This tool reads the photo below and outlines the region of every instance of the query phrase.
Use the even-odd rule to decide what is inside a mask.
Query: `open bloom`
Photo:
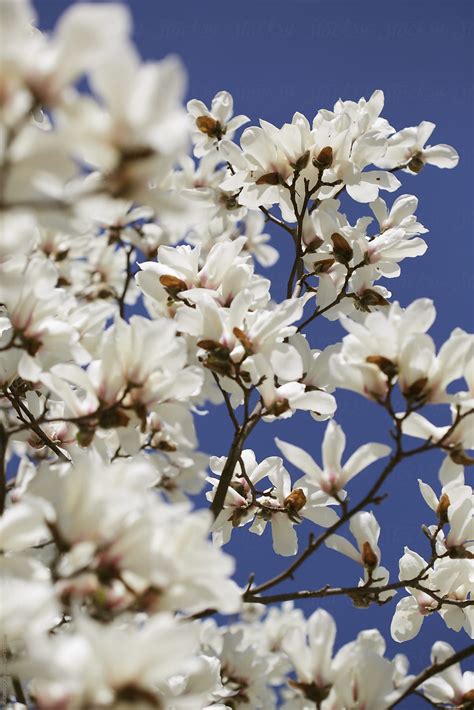
[[[430,137],[436,126],[433,122],[422,121],[418,126],[406,128],[388,138],[386,153],[376,163],[381,167],[389,169],[401,166],[407,167],[410,172],[419,173],[425,164],[430,164],[440,168],[455,168],[459,161],[459,155],[453,147],[443,144],[425,147],[425,143]]]
[[[356,450],[343,466],[341,460],[345,448],[346,438],[342,428],[333,420],[327,424],[322,446],[323,467],[321,468],[307,452],[292,444],[276,439],[277,446],[285,457],[295,466],[305,474],[308,483],[330,495],[337,495],[345,487],[348,482],[362,470],[381,458],[387,456],[390,452],[390,447],[382,444],[372,443],[366,444]]]
[[[140,625],[131,623],[125,626],[119,623],[105,625],[80,616],[75,621],[75,633],[47,637],[30,645],[28,659],[18,667],[21,679],[31,679],[32,694],[41,708],[52,710],[60,704],[69,710],[94,706],[108,708],[137,706],[143,708],[172,707],[173,691],[169,684],[173,676],[192,676],[206,670],[198,656],[199,646],[198,628],[191,624],[181,623],[168,614],[160,614]],[[194,696],[190,693],[187,699],[197,707],[215,689],[213,684]],[[128,653],[122,652],[126,646]]]
[[[406,588],[410,595],[401,599],[398,603],[391,624],[391,634],[395,641],[402,642],[414,638],[418,633],[426,616],[435,612],[439,613],[448,627],[458,631],[463,628],[470,637],[474,637],[474,611],[472,606],[461,607],[457,605],[446,603],[440,606],[438,599],[443,598],[453,601],[468,601],[472,593],[472,565],[470,560],[445,558],[436,560],[431,570],[427,571],[426,578],[420,583],[425,590],[407,586]],[[425,560],[415,552],[406,547],[404,555],[400,560],[400,580],[414,580],[427,566]]]
[[[444,705],[451,705],[456,707],[468,704],[474,699],[474,671],[468,671],[462,672],[460,664],[456,663],[425,681],[421,686],[423,693],[432,703]],[[431,657],[431,664],[441,664],[455,654],[455,651],[451,645],[442,641],[438,641],[432,646]]]
[[[346,317],[341,318],[342,325],[349,333],[343,340],[342,350],[331,358],[331,370],[337,384],[341,387],[352,390],[376,400],[384,398],[388,390],[388,383],[405,367],[410,369],[411,352],[405,347],[410,340],[427,331],[435,319],[435,308],[429,299],[418,299],[405,309],[401,308],[398,303],[393,303],[386,312],[379,311],[368,314],[363,323],[357,323]]]
[[[473,491],[470,485],[464,485],[464,477],[459,477],[443,486],[439,499],[432,488],[421,480],[418,481],[421,493],[425,501],[436,514],[440,522],[449,524],[450,529],[443,541],[444,550],[453,557],[474,557],[473,524]]]
[[[337,521],[338,516],[330,506],[334,504],[327,495],[319,491],[310,490],[305,481],[301,480],[292,485],[290,475],[283,466],[280,457],[270,457],[258,464],[252,450],[244,450],[241,459],[234,472],[224,503],[224,507],[213,524],[213,538],[221,545],[229,540],[233,528],[242,526],[252,521],[250,531],[262,536],[268,523],[271,524],[273,544],[276,553],[285,556],[295,555],[298,547],[297,533],[294,527],[304,518],[324,527],[328,527]],[[211,470],[217,474],[221,474],[227,458],[211,458]],[[218,484],[218,479],[213,477],[209,479],[215,490]],[[269,478],[270,487],[259,485],[264,478]],[[208,499],[213,499],[214,491],[208,493]]]
[[[290,690],[283,692],[288,701],[283,705],[284,710],[305,710],[316,706],[326,710],[356,710],[363,707],[367,710],[378,710],[389,707],[410,679],[406,677],[408,662],[404,656],[398,655],[391,662],[384,657],[385,643],[379,632],[374,629],[361,632],[355,640],[346,644],[333,656],[336,627],[334,620],[326,611],[319,609],[306,621],[306,628],[300,626],[290,629],[283,644],[283,648],[292,662],[296,673],[296,680],[289,680]]]
[[[380,562],[381,556],[378,540],[380,533],[380,528],[374,515],[370,512],[360,512],[351,517],[350,528],[352,534],[357,541],[358,549],[351,543],[342,536],[334,534],[329,537],[325,544],[331,549],[338,551],[352,559],[360,564],[369,571],[377,568]]]
[[[214,150],[218,145],[220,140],[225,136],[227,140],[232,140],[235,131],[249,121],[248,117],[243,115],[232,117],[233,111],[233,98],[228,91],[219,91],[212,100],[210,110],[201,100],[193,99],[187,103],[187,109],[194,122],[194,129],[193,134],[195,155],[199,158]]]
[[[457,407],[451,407],[452,424],[444,426],[436,426],[426,418],[418,412],[412,412],[404,421],[402,425],[403,434],[435,442],[442,442],[442,448],[447,455],[439,471],[439,480],[444,485],[461,477],[464,482],[463,473],[463,466],[471,464],[471,459],[466,450],[474,449],[474,428],[472,424],[473,413],[469,410],[460,410],[464,416],[459,422]]]

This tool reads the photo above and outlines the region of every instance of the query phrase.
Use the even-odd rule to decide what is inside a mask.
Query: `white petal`
[[[276,553],[283,556],[291,556],[296,554],[298,545],[297,536],[296,532],[291,522],[285,513],[278,513],[273,515],[271,521],[273,544],[273,548]]]
[[[456,150],[451,146],[443,144],[440,144],[435,146],[426,148],[422,153],[422,159],[428,164],[430,164],[440,168],[446,168],[450,169],[456,167],[459,161],[459,156]]]
[[[362,446],[354,452],[345,464],[343,468],[346,475],[346,481],[350,480],[362,470],[381,458],[388,456],[390,454],[391,450],[389,446],[383,444],[373,443],[369,443]]]
[[[398,602],[391,624],[391,634],[393,639],[398,642],[401,642],[413,639],[418,633],[423,622],[423,616],[419,613],[416,601],[411,597],[405,597]]]
[[[312,480],[318,483],[320,482],[322,475],[322,470],[309,454],[301,448],[277,438],[275,438],[275,443],[286,459],[297,468],[307,475]]]

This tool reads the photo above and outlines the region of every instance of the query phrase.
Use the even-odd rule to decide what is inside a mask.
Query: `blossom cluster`
[[[336,621],[319,604],[328,596],[348,596],[357,608],[393,603],[392,638],[399,643],[413,638],[431,614],[439,614],[447,627],[474,636],[472,489],[465,479],[474,446],[474,336],[457,327],[438,350],[428,332],[436,316],[434,304],[424,297],[402,308],[381,280],[399,276],[403,259],[422,256],[427,248],[414,194],[402,194],[386,202],[378,193],[396,193],[403,173],[419,174],[426,165],[453,169],[459,157],[450,145],[425,145],[436,126],[429,122],[396,131],[382,115],[385,100],[381,90],[360,101],[339,100],[310,119],[298,113],[280,128],[262,119],[257,127],[234,111],[232,94],[219,90],[209,106],[194,98],[185,105],[186,71],[176,56],[145,63],[133,44],[131,18],[124,4],[76,2],[63,14],[51,36],[40,33],[30,0],[0,0],[0,126],[2,147],[0,189],[0,564],[2,575],[1,619],[8,673],[7,707],[76,710],[99,708],[347,710],[383,710],[419,691],[432,703],[468,708],[474,697],[473,674],[460,669],[461,656],[442,640],[432,647],[432,672],[413,676],[404,654],[388,660],[381,632],[370,628],[334,652]],[[422,520],[427,554],[401,548],[398,580],[383,563],[383,483],[400,462],[426,451],[442,454],[439,482],[418,482],[429,509]],[[339,389],[348,389],[371,401],[392,428],[387,440],[351,445],[335,418]],[[223,549],[231,537],[270,534],[276,556],[291,558],[291,566],[264,583],[252,578],[242,587],[239,563]],[[346,556],[360,572],[343,587],[333,587],[329,575],[322,589],[267,595],[324,545],[336,564]],[[322,452],[275,437],[273,454],[262,458],[246,441],[256,427],[284,421],[295,414],[323,433]],[[195,418],[218,417],[225,411],[234,433],[225,457],[200,451]],[[282,231],[295,251],[283,291],[264,274],[280,258],[269,229]],[[307,326],[320,316],[339,322],[347,334],[324,348]],[[348,197],[366,211],[353,225],[342,210]],[[357,502],[352,483],[363,470],[368,494]],[[308,618],[292,602],[307,598],[316,602]],[[302,551],[301,523],[312,531]]]

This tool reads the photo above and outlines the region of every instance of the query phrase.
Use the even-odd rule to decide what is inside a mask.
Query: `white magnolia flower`
[[[59,607],[53,588],[50,570],[39,561],[25,555],[0,555],[0,581],[2,592],[2,603],[0,609],[0,625],[10,644],[24,641],[26,636],[37,637],[52,628],[60,619]]]
[[[2,61],[6,60],[5,68],[12,83],[21,80],[31,93],[34,100],[42,106],[53,106],[63,99],[63,91],[81,76],[108,58],[113,48],[124,44],[130,31],[130,15],[127,8],[117,3],[106,4],[78,3],[66,9],[57,23],[52,37],[47,41],[45,36],[32,30],[30,23],[35,14],[28,0],[19,0],[13,3],[9,2],[2,3],[2,25],[5,31],[5,40]]]
[[[414,213],[418,206],[418,199],[413,195],[401,195],[393,202],[392,206],[389,210],[384,200],[380,198],[370,204],[370,207],[378,222],[382,233],[390,229],[397,228],[401,228],[410,236],[426,233],[428,231],[422,224],[418,222]]]
[[[237,710],[246,710],[250,707],[260,710],[273,710],[276,706],[276,696],[268,682],[271,678],[272,660],[270,654],[264,652],[260,645],[247,636],[242,628],[227,628],[221,629],[212,629],[203,634],[203,650],[207,657],[217,657],[220,662],[220,674],[223,691],[220,697],[225,704],[223,708],[231,707]]]
[[[448,454],[440,468],[439,475],[440,482],[444,485],[461,478],[463,483],[463,466],[470,463],[470,459],[465,450],[474,449],[474,429],[472,425],[472,414],[469,415],[470,410],[464,411],[465,416],[458,422],[458,412],[456,407],[451,407],[452,424],[445,426],[436,426],[418,412],[412,412],[404,421],[402,425],[403,434],[426,440],[430,440],[436,443],[442,441],[442,449]]]
[[[323,440],[322,451],[323,467],[321,468],[307,452],[293,444],[276,439],[277,446],[288,461],[304,473],[308,484],[320,489],[331,496],[338,495],[345,487],[348,482],[362,470],[376,461],[390,454],[390,447],[382,444],[372,443],[366,444],[356,450],[343,466],[341,460],[345,448],[346,438],[342,428],[333,420],[328,423]]]
[[[439,499],[432,488],[421,480],[418,481],[421,493],[425,501],[436,514],[439,521],[444,524],[448,523],[450,528],[448,533],[443,540],[443,547],[452,557],[458,557],[474,555],[473,524],[473,491],[470,485],[464,485],[464,477],[459,477],[443,487]]]
[[[61,289],[56,287],[58,275],[55,266],[50,262],[35,258],[28,261],[21,258],[14,258],[0,265],[1,284],[0,289],[0,301],[5,305],[7,317],[0,318],[0,327],[2,331],[8,330],[13,339],[12,348],[21,350],[21,356],[18,362],[18,375],[34,382],[38,381],[41,372],[59,362],[67,362],[74,358],[81,359],[84,353],[78,343],[78,334],[69,322],[68,316],[74,301]],[[11,368],[13,363],[11,358],[9,364],[5,364],[7,371],[6,380],[11,378]],[[3,334],[2,339],[9,337]]]
[[[69,365],[58,365],[52,368],[50,373],[43,375],[42,380],[45,385],[64,401],[71,415],[79,418],[99,412],[97,424],[104,429],[112,427],[125,427],[130,423],[146,427],[146,415],[154,406],[169,401],[186,400],[200,393],[202,382],[202,373],[195,367],[187,365],[187,352],[184,340],[176,336],[176,325],[171,319],[160,319],[153,321],[134,315],[128,323],[120,319],[105,332],[98,354],[100,358],[90,363],[86,371],[77,366]],[[67,383],[76,386],[75,392]]]
[[[293,527],[304,518],[324,527],[334,524],[339,517],[329,506],[333,504],[327,495],[319,491],[311,490],[303,478],[292,486],[290,477],[279,457],[269,457],[258,465],[253,450],[243,450],[241,459],[234,472],[224,503],[224,507],[213,524],[213,537],[220,544],[225,544],[230,538],[233,528],[242,526],[253,521],[249,531],[262,536],[268,523],[271,522],[273,545],[275,552],[284,556],[295,555],[298,545],[297,534]],[[211,470],[217,474],[221,473],[227,460],[225,457],[211,459]],[[209,481],[213,486],[214,490],[208,493],[208,499],[212,500],[219,478],[210,477]],[[259,485],[264,478],[269,478],[270,486]]]
[[[234,570],[233,560],[214,547],[207,538],[211,515],[205,511],[191,513],[188,505],[174,506],[166,505],[149,489],[156,479],[156,471],[149,462],[138,459],[105,464],[94,451],[75,455],[74,464],[50,466],[43,464],[27,485],[25,492],[17,491],[16,497],[25,500],[10,509],[6,517],[4,536],[8,541],[15,530],[19,533],[14,548],[39,539],[53,539],[61,553],[54,565],[56,576],[67,581],[67,594],[73,598],[95,592],[99,585],[94,580],[95,574],[109,596],[108,583],[117,580],[116,591],[123,584],[149,612],[161,610],[181,610],[193,613],[211,607],[230,613],[240,608],[240,590],[230,577]],[[112,594],[108,602],[118,605]],[[84,572],[89,573],[85,590]],[[127,604],[125,596],[120,604]]]
[[[448,145],[442,144],[424,147],[436,126],[434,123],[424,121],[416,127],[405,128],[389,138],[385,154],[376,163],[381,167],[389,169],[401,166],[407,167],[410,172],[418,173],[426,163],[441,168],[455,168],[459,161],[459,156],[455,149]]]
[[[95,176],[97,192],[106,189],[112,196],[141,202],[168,211],[172,206],[169,200],[169,173],[179,156],[185,151],[187,143],[187,119],[182,103],[186,78],[181,62],[175,57],[168,57],[159,62],[142,64],[133,46],[123,43],[116,46],[107,59],[94,68],[90,80],[94,94],[100,98],[100,104],[91,97],[82,96],[64,115],[61,127],[66,138],[73,141],[74,154],[89,165],[103,172]],[[84,192],[94,191],[94,181],[89,181]],[[160,193],[149,189],[151,185],[161,185]]]
[[[376,629],[361,632],[356,640],[345,645],[333,656],[336,627],[334,620],[326,611],[319,609],[307,620],[307,628],[291,628],[283,647],[295,667],[297,680],[289,680],[291,691],[283,691],[287,700],[282,707],[286,710],[308,710],[316,706],[326,710],[357,710],[362,707],[372,710],[381,710],[389,707],[410,679],[406,675],[408,663],[404,656],[396,656],[392,662],[384,658],[385,642]]]
[[[401,308],[398,303],[393,303],[386,312],[379,311],[368,314],[362,324],[345,317],[341,318],[342,325],[349,333],[343,340],[341,351],[331,358],[331,370],[337,384],[344,388],[352,390],[372,399],[383,400],[388,390],[388,384],[398,372],[403,373],[406,367],[409,371],[411,352],[408,345],[423,333],[427,331],[435,319],[435,309],[430,299],[418,299],[405,309]]]
[[[194,129],[193,134],[195,155],[199,158],[214,150],[224,136],[228,140],[232,141],[235,131],[249,121],[247,116],[239,115],[232,118],[233,110],[233,97],[226,91],[219,91],[212,100],[210,110],[201,100],[193,99],[187,103],[187,109],[194,122]]]
[[[423,591],[417,588],[405,587],[411,596],[405,597],[398,602],[391,624],[391,634],[395,641],[402,642],[414,638],[418,633],[426,616],[434,612],[439,612],[448,627],[458,631],[463,628],[470,637],[474,637],[474,615],[472,606],[463,608],[454,604],[445,603],[441,608],[437,600],[430,592],[439,598],[445,598],[451,601],[468,601],[472,593],[472,565],[468,559],[456,559],[444,558],[435,561],[432,569],[427,572],[427,577],[421,584],[428,591]],[[408,580],[417,578],[422,571],[426,569],[427,564],[421,556],[406,547],[404,555],[400,560],[400,580]]]
[[[174,247],[161,246],[158,251],[158,262],[145,262],[139,265],[141,269],[136,278],[140,289],[155,303],[162,314],[174,314],[176,308],[186,302],[196,303],[201,301],[206,297],[211,297],[224,306],[229,306],[243,288],[253,293],[256,303],[261,299],[262,304],[267,303],[269,282],[255,275],[253,265],[243,251],[245,246],[245,238],[241,237],[234,240],[229,240],[215,244],[206,256],[203,264],[200,263],[200,246],[192,247],[185,245]]]
[[[318,609],[308,619],[305,626],[300,626],[290,629],[283,642],[283,649],[289,658],[295,670],[297,681],[290,681],[290,686],[300,693],[310,701],[321,703],[328,695],[335,678],[335,674],[332,664],[332,656],[336,633],[336,624],[331,615],[323,609]]]
[[[192,676],[201,672],[204,664],[199,657],[199,640],[198,629],[195,625],[183,623],[166,614],[160,614],[141,624],[102,624],[83,617],[76,617],[74,632],[36,640],[29,644],[27,659],[18,666],[20,678],[31,681],[31,694],[42,709],[51,710],[59,705],[69,710],[91,706],[109,708],[132,708],[175,707],[172,688],[169,684],[174,676]],[[198,704],[209,697],[215,688],[213,684],[199,694],[188,696],[187,700]]]
[[[328,496],[315,493],[309,494],[307,489],[300,487],[301,481],[292,486],[290,476],[278,458],[280,465],[269,473],[268,477],[272,486],[268,492],[258,497],[257,502],[261,506],[249,530],[261,536],[269,521],[272,529],[273,550],[284,557],[296,554],[298,547],[298,537],[294,526],[304,518],[327,528],[338,520],[338,516],[331,508],[327,507],[330,503]]]
[[[342,553],[361,565],[376,577],[381,557],[381,553],[378,544],[378,540],[380,533],[380,527],[373,513],[369,512],[362,512],[354,514],[350,521],[350,529],[352,534],[357,541],[358,549],[351,543],[342,536],[334,534],[329,537],[325,543],[327,547]]]
[[[438,673],[424,682],[421,687],[423,693],[432,703],[453,706],[457,707],[472,702],[474,695],[474,671],[466,671],[462,674],[461,665],[457,663]],[[438,641],[432,646],[431,657],[431,664],[439,664],[449,659],[456,652],[451,645],[442,641]]]
[[[244,249],[252,254],[256,261],[265,267],[271,267],[276,263],[279,257],[279,253],[276,248],[267,243],[270,241],[270,235],[263,232],[265,224],[264,216],[259,212],[249,212],[244,220],[244,228],[242,233],[246,238]]]
[[[380,710],[388,708],[410,681],[410,677],[406,676],[408,668],[408,661],[406,657],[400,654],[396,655],[392,661],[384,658],[385,646],[385,641],[378,630],[374,629],[361,632],[356,640],[342,647],[336,655],[333,666],[336,674],[336,678],[332,692],[327,701],[327,707],[339,710],[358,710],[361,706],[369,710]]]
[[[229,141],[223,141],[222,146],[223,155],[233,166],[234,173],[223,182],[224,189],[236,191],[242,188],[239,194],[239,202],[251,209],[256,209],[260,206],[271,207],[275,202],[279,204],[284,218],[291,222],[295,220],[294,212],[287,187],[290,183],[295,171],[295,166],[300,164],[303,169],[307,167],[313,140],[308,122],[299,114],[295,114],[291,123],[285,123],[280,129],[267,121],[260,120],[260,126],[247,128],[242,134],[241,141],[242,151]]]

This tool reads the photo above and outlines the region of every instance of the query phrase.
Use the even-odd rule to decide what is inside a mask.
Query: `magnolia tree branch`
[[[223,508],[228,489],[231,482],[234,470],[241,456],[243,447],[247,438],[261,418],[262,414],[260,410],[245,419],[243,423],[236,429],[232,443],[223,469],[220,475],[219,482],[215,491],[210,509],[215,519]]]
[[[64,453],[47,435],[43,430],[34,416],[24,404],[19,396],[17,395],[10,389],[5,391],[5,396],[11,403],[17,414],[18,419],[24,424],[26,428],[34,432],[39,438],[52,452],[56,454],[61,461],[69,461],[69,459]]]
[[[131,260],[134,250],[133,246],[129,246],[129,247],[125,249],[126,266],[124,282],[123,288],[121,293],[117,300],[119,308],[119,314],[122,319],[125,315],[125,301],[128,289],[130,285],[131,281],[133,277]]]
[[[444,605],[454,606],[463,609],[474,605],[474,600],[455,600],[446,597],[442,597],[420,583],[426,573],[419,575],[411,579],[407,579],[381,586],[373,586],[370,579],[368,583],[353,587],[332,587],[327,585],[318,590],[293,592],[262,596],[247,592],[242,596],[245,602],[252,603],[270,604],[293,600],[293,601],[336,596],[349,596],[357,605],[367,606],[371,603],[384,604],[389,600],[381,601],[380,596],[385,593],[406,587],[416,589],[426,594],[435,600],[439,606],[434,611],[437,611]]]
[[[2,515],[5,508],[5,501],[7,492],[6,469],[6,453],[8,442],[8,434],[3,424],[0,421],[0,515]]]

